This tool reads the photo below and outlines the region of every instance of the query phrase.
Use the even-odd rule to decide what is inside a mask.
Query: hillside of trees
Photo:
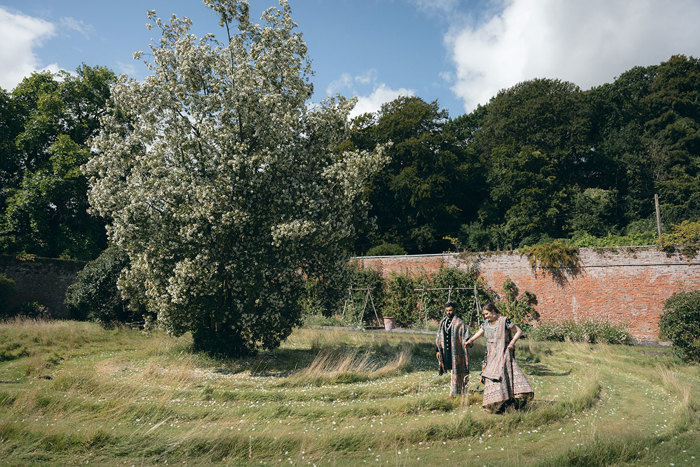
[[[700,59],[678,55],[658,65],[632,68],[610,83],[584,91],[572,83],[551,79],[533,79],[503,90],[473,112],[453,118],[435,102],[427,102],[418,97],[401,97],[384,105],[377,114],[365,114],[352,120],[349,137],[337,150],[370,150],[389,141],[389,163],[367,184],[364,195],[371,205],[370,221],[356,226],[358,233],[353,252],[436,253],[457,248],[475,250],[512,249],[558,238],[603,237],[611,235],[641,235],[655,231],[654,194],[659,194],[664,228],[700,218]],[[33,74],[11,91],[0,90],[0,249],[1,253],[93,259],[106,247],[104,221],[88,212],[87,192],[90,188],[80,168],[91,157],[89,139],[99,131],[99,117],[104,113],[115,74],[102,67],[81,66],[74,75]]]

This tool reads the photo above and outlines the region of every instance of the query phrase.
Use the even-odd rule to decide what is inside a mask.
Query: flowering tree
[[[113,111],[102,119],[103,130],[92,142],[97,154],[84,166],[92,187],[89,195],[92,208],[107,219],[110,239],[127,251],[131,262],[118,281],[123,294],[136,294],[167,330],[177,335],[192,331],[196,348],[239,356],[278,346],[300,320],[299,297],[303,290],[303,275],[330,282],[346,260],[357,220],[368,211],[361,198],[364,181],[384,164],[383,150],[346,152],[334,150],[347,136],[350,102],[338,97],[315,107],[306,104],[312,93],[306,47],[291,18],[287,1],[263,13],[261,26],[250,21],[248,3],[243,0],[204,0],[219,16],[227,38],[221,42],[211,33],[199,39],[190,33],[191,20],[173,16],[167,23],[149,11],[150,27],[161,30],[160,43],[151,45],[151,54],[140,54],[152,73],[142,83],[122,76],[113,89]]]

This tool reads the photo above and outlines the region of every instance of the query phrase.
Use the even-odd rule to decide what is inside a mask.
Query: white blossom
[[[221,41],[211,33],[199,38],[190,33],[191,20],[174,16],[165,21],[148,11],[149,25],[162,33],[159,42],[150,45],[150,54],[139,53],[152,73],[141,83],[122,75],[112,90],[112,110],[102,119],[102,131],[92,142],[96,155],[84,166],[92,186],[89,196],[93,210],[107,219],[110,239],[127,250],[132,263],[119,280],[123,294],[136,294],[168,330],[176,334],[193,331],[196,345],[245,354],[256,346],[275,347],[299,320],[298,297],[302,287],[301,275],[329,278],[346,261],[348,244],[354,233],[354,222],[367,212],[361,197],[364,181],[386,162],[380,147],[374,152],[341,152],[335,149],[347,138],[348,115],[353,103],[342,98],[330,99],[312,108],[306,104],[312,93],[306,47],[291,18],[287,1],[264,12],[261,26],[250,21],[248,3],[241,0],[204,0],[220,17],[226,39]]]

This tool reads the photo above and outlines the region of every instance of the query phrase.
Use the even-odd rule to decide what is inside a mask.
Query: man
[[[454,397],[459,394],[463,393],[468,383],[469,375],[468,355],[465,349],[464,344],[470,336],[470,331],[460,317],[456,315],[456,309],[453,303],[449,302],[445,305],[445,316],[442,320],[439,327],[436,338],[437,356],[440,374],[446,371],[451,371],[450,397]]]

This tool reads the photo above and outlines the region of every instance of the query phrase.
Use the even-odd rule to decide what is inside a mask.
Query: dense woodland
[[[353,253],[434,253],[456,248],[474,250],[512,249],[554,239],[628,235],[642,242],[655,233],[654,194],[659,194],[664,228],[700,218],[700,59],[676,55],[659,65],[632,68],[613,82],[584,91],[574,84],[550,79],[529,80],[504,90],[470,113],[453,118],[438,103],[405,96],[384,105],[378,113],[362,115],[351,122],[348,138],[337,150],[370,150],[390,141],[388,165],[366,185],[365,197],[371,203],[371,222],[359,226]],[[87,199],[88,183],[80,168],[90,158],[90,138],[99,131],[99,116],[104,113],[115,74],[106,68],[83,66],[74,74],[35,73],[11,91],[0,90],[0,252],[89,260],[97,257],[107,244],[103,220],[89,213]]]

